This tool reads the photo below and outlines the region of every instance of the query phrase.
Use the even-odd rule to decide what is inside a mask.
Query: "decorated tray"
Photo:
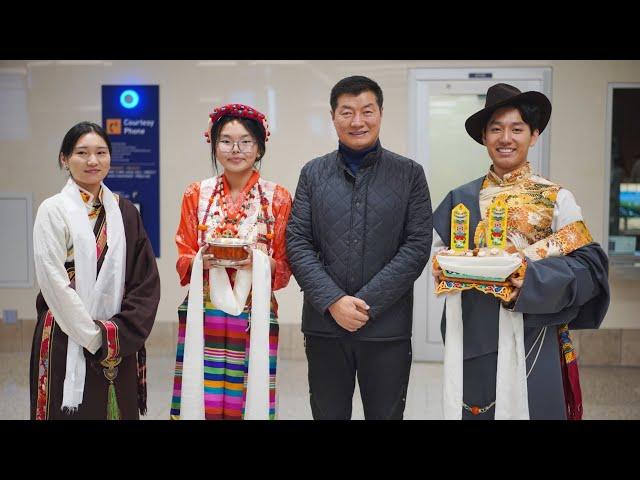
[[[486,229],[481,236],[480,245],[470,250],[470,214],[466,206],[460,203],[451,211],[451,236],[449,249],[434,254],[433,267],[442,269],[443,277],[436,287],[436,294],[474,289],[497,297],[506,301],[514,287],[507,280],[512,273],[515,278],[522,278],[526,268],[526,263],[518,253],[510,253],[506,252],[507,242],[506,236],[508,208],[501,199],[496,199],[489,208]]]

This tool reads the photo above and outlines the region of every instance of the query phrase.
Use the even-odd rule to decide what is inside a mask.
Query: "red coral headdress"
[[[210,114],[209,127],[204,133],[207,143],[211,143],[210,133],[212,126],[224,116],[240,117],[252,119],[257,121],[262,125],[264,133],[264,141],[267,142],[270,134],[267,121],[265,115],[258,111],[254,108],[243,104],[229,104],[216,108]]]

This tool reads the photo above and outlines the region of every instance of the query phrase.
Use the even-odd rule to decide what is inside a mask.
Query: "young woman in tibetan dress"
[[[263,159],[269,134],[265,116],[251,107],[239,104],[230,104],[213,110],[206,136],[210,143],[214,165],[221,163],[223,174],[188,185],[183,197],[181,218],[176,237],[179,255],[177,267],[181,285],[189,285],[189,294],[178,310],[179,325],[171,419],[276,419],[276,366],[278,339],[278,306],[273,292],[286,286],[291,274],[285,251],[285,230],[291,207],[291,196],[286,189],[261,177],[255,165]],[[221,239],[238,239],[246,241],[244,249],[247,259],[224,263],[222,256],[216,257],[210,244]]]
[[[34,334],[30,365],[31,419],[137,419],[146,412],[146,384],[145,343],[154,322],[160,294],[159,278],[154,254],[138,212],[131,202],[112,193],[102,182],[109,172],[111,148],[110,140],[101,126],[83,121],[70,129],[63,140],[58,162],[70,175],[61,192],[45,200],[38,209],[33,234],[36,274],[41,291],[37,298],[37,322]]]

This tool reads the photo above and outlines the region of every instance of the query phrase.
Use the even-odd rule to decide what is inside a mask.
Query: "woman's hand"
[[[253,254],[251,248],[245,245],[244,250],[248,252],[248,257],[244,260],[237,261],[233,266],[229,266],[229,268],[234,268],[238,270],[251,270],[252,268],[252,258]]]
[[[215,264],[215,256],[212,254],[203,254],[202,257],[203,265],[203,269],[206,270],[214,267],[218,265]]]

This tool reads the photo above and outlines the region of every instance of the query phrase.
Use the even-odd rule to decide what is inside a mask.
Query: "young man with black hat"
[[[302,324],[309,370],[310,402],[314,419],[350,419],[355,382],[357,376],[366,419],[403,419],[412,356],[411,343],[413,303],[413,285],[428,261],[432,239],[431,206],[425,173],[418,163],[382,148],[379,139],[383,100],[382,91],[376,82],[365,77],[355,76],[343,79],[332,88],[330,99],[332,119],[339,139],[339,149],[306,163],[301,172],[287,229],[287,254],[295,277],[304,293]]]
[[[523,93],[511,85],[497,84],[488,89],[484,108],[467,119],[465,125],[468,135],[486,148],[492,163],[487,175],[450,191],[434,213],[434,252],[449,247],[452,209],[461,203],[469,210],[469,237],[478,247],[482,245],[487,227],[489,206],[498,199],[507,204],[507,252],[518,253],[524,260],[524,278],[509,277],[511,292],[508,298],[500,299],[469,282],[457,286],[440,284],[447,293],[442,325],[445,353],[443,390],[444,417],[450,419],[581,419],[582,403],[575,351],[569,336],[569,329],[599,328],[609,305],[608,260],[600,245],[594,242],[584,222],[580,208],[570,191],[532,172],[527,157],[529,149],[533,147],[547,125],[551,114],[551,104],[545,95],[532,91]],[[436,282],[443,282],[442,271],[435,267],[433,271]]]

